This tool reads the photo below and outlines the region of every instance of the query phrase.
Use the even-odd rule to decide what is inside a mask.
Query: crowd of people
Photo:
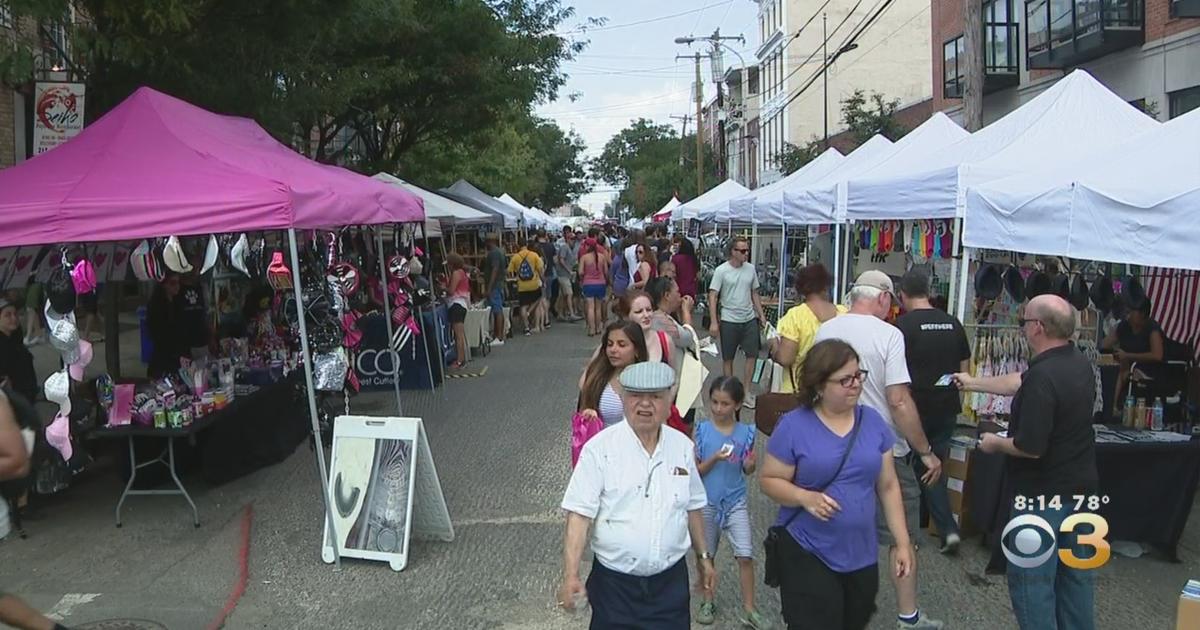
[[[922,500],[937,528],[941,553],[955,554],[961,541],[942,471],[961,406],[960,389],[1016,396],[1008,435],[982,434],[978,449],[1008,455],[1008,468],[1024,495],[1094,492],[1096,477],[1090,412],[1096,391],[1087,359],[1071,344],[1076,313],[1063,298],[1042,294],[1025,305],[1021,327],[1035,355],[1027,373],[982,380],[969,374],[971,350],[963,324],[935,304],[927,274],[910,270],[897,285],[882,271],[866,271],[855,280],[842,306],[830,294],[831,276],[821,264],[799,270],[795,286],[803,301],[783,315],[766,354],[786,369],[782,391],[794,396],[794,409],[780,418],[762,451],[755,452],[756,429],[743,418],[764,318],[747,241],[736,238],[709,286],[710,332],[720,345],[724,373],[710,383],[700,419],[691,424],[681,414],[679,357],[687,353],[695,334],[678,262],[671,279],[648,240],[634,241],[611,263],[605,247],[579,269],[608,268],[620,320],[601,327],[601,344],[580,378],[579,414],[605,427],[584,443],[561,506],[567,513],[563,582],[557,602],[569,610],[590,602],[593,628],[645,627],[678,628],[717,623],[713,555],[724,537],[736,558],[743,604],[736,622],[752,629],[768,627],[755,604],[755,559],[765,560],[767,584],[779,588],[783,620],[789,629],[864,629],[874,615],[881,572],[886,573],[895,592],[897,629],[944,628],[918,604],[918,526]],[[1037,568],[1007,567],[1012,606],[1020,628],[1093,628],[1091,577],[1052,559]],[[781,507],[762,549],[756,554],[747,499],[749,480],[756,476],[762,493]],[[701,599],[693,617],[685,559],[689,548],[696,553]],[[585,586],[580,577],[580,560],[589,540],[595,557]],[[1061,509],[1041,516],[1056,524],[1071,514],[1066,501]],[[732,374],[738,356],[746,357],[745,381]],[[626,287],[615,284],[617,267],[631,271]]]

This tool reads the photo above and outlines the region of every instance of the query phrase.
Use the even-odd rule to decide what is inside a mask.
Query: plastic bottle
[[[1156,398],[1152,411],[1152,430],[1159,431],[1163,430],[1164,424],[1164,408],[1162,398]]]
[[[1125,400],[1124,413],[1122,424],[1128,427],[1133,425],[1132,420],[1135,407],[1135,402],[1132,394],[1128,394]]]
[[[1136,403],[1135,412],[1133,419],[1133,428],[1138,429],[1142,429],[1146,415],[1146,410],[1145,399],[1138,398]]]

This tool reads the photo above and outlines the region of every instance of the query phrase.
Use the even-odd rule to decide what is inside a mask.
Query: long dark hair
[[[839,339],[829,339],[815,344],[807,353],[800,371],[799,382],[794,384],[800,404],[811,409],[819,402],[821,388],[836,372],[852,360],[859,361],[859,355],[851,345]]]
[[[681,236],[677,240],[679,248],[679,255],[690,258],[697,272],[700,268],[700,264],[695,250],[695,246],[689,238],[685,236]]]
[[[645,287],[645,293],[649,296],[653,310],[660,310],[662,300],[665,296],[676,283],[674,279],[663,276],[659,276],[649,281]]]
[[[648,353],[644,333],[639,325],[627,320],[612,322],[607,326],[601,338],[599,351],[589,364],[586,371],[580,398],[580,409],[598,409],[599,401],[605,387],[616,373],[618,369],[612,365],[607,356],[606,350],[611,334],[616,331],[621,331],[629,338],[635,349],[635,363],[648,361]]]

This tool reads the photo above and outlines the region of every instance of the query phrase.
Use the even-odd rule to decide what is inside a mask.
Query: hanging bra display
[[[974,369],[973,374],[978,377],[989,377],[1024,371],[1027,367],[1028,347],[1019,329],[977,329],[973,344]],[[979,416],[1007,415],[1011,413],[1012,397],[973,392],[966,395],[965,404]]]

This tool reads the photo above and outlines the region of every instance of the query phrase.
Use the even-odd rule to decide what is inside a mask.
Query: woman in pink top
[[[587,238],[581,247],[578,264],[581,288],[585,301],[585,311],[589,337],[601,334],[605,323],[604,302],[607,292],[609,260],[605,250],[594,238]]]
[[[456,361],[451,367],[457,369],[464,366],[468,357],[465,330],[465,320],[470,302],[470,280],[465,268],[464,259],[456,253],[450,253],[447,257],[447,262],[451,272],[448,284],[449,295],[448,300],[449,307],[448,312],[450,321],[452,325],[456,344]]]
[[[686,237],[678,237],[677,242],[677,252],[672,256],[671,261],[675,267],[675,278],[681,294],[695,298],[698,290],[697,279],[699,268],[699,264],[693,243]]]

